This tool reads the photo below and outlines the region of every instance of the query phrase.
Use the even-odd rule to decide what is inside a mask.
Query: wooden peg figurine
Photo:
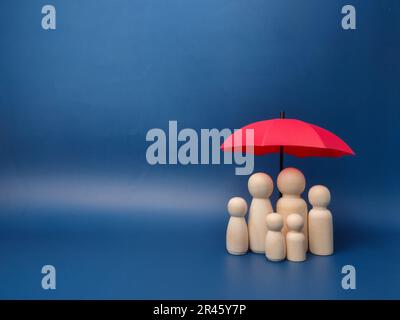
[[[310,210],[309,217],[309,240],[310,250],[313,254],[320,255],[331,255],[333,252],[333,226],[332,215],[330,211],[327,207],[329,205],[331,198],[330,192],[327,187],[320,185],[316,185],[309,190],[308,197],[310,204],[314,207]]]
[[[244,218],[247,212],[247,205],[246,201],[242,198],[238,197],[234,197],[229,200],[227,207],[230,217],[229,222],[227,227],[226,238],[226,245],[227,251],[231,254],[236,255],[240,255],[244,254],[248,251],[249,241],[248,230],[246,222]]]
[[[266,222],[268,231],[265,237],[265,253],[268,260],[275,261],[280,261],[286,258],[286,248],[285,239],[281,231],[283,226],[283,219],[281,215],[276,213],[271,213],[266,216]]]
[[[304,226],[304,221],[301,215],[294,213],[287,216],[287,223],[288,231],[286,235],[287,255],[287,259],[291,261],[298,262],[305,261],[306,259],[305,241],[305,237],[302,232],[303,224]]]
[[[286,168],[279,173],[277,180],[277,185],[279,190],[282,194],[282,197],[278,200],[276,209],[278,213],[282,215],[284,222],[283,233],[286,237],[287,229],[287,216],[292,213],[297,213],[301,215],[304,221],[304,225],[302,231],[305,237],[305,246],[308,251],[308,211],[307,204],[304,199],[301,198],[301,195],[305,189],[306,183],[305,177],[301,171],[295,168]]]
[[[248,223],[250,247],[251,251],[257,253],[265,253],[265,238],[267,231],[267,227],[265,221],[266,215],[271,213],[273,210],[269,197],[271,196],[274,187],[272,178],[268,175],[264,173],[255,173],[248,179],[248,189],[253,198],[250,206]]]

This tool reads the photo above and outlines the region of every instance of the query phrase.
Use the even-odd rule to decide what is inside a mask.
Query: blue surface
[[[116,211],[59,209],[55,210],[43,209],[37,212],[12,212],[13,217],[1,218],[1,250],[2,261],[0,269],[2,288],[0,292],[0,298],[14,298],[135,299],[322,299],[399,298],[398,291],[400,278],[398,270],[400,266],[398,248],[400,237],[397,227],[388,226],[383,228],[361,224],[364,212],[354,211],[353,216],[358,214],[358,219],[336,219],[335,231],[336,241],[336,252],[332,257],[309,256],[305,263],[284,262],[280,263],[267,262],[264,256],[250,253],[244,256],[231,256],[225,252],[224,242],[226,218],[221,212],[211,215],[198,212],[179,215],[166,212],[160,215],[145,211],[142,215]],[[47,292],[41,288],[41,267],[45,264],[53,264],[57,270],[57,290]],[[341,267],[347,264],[353,264],[357,271],[357,289],[344,291],[341,286]],[[369,209],[360,207],[360,211]],[[338,215],[344,212],[333,212]]]
[[[40,26],[42,1],[7,1],[0,2],[0,38],[2,44],[0,54],[0,298],[213,298],[274,299],[319,298],[323,299],[400,298],[400,254],[399,145],[400,3],[394,0],[374,1],[351,1],[357,10],[357,30],[345,31],[340,27],[341,9],[348,1],[286,0],[261,1],[229,0],[52,1],[57,10],[57,31],[43,31]],[[282,108],[292,117],[318,124],[339,135],[355,150],[358,156],[338,159],[298,159],[287,156],[285,164],[300,168],[306,175],[308,187],[321,182],[331,189],[336,251],[332,257],[310,257],[305,263],[268,263],[262,255],[230,256],[225,252],[226,202],[231,196],[240,195],[250,200],[246,187],[248,177],[235,175],[231,165],[187,166],[178,165],[150,166],[145,159],[147,131],[152,128],[167,129],[169,120],[178,120],[178,128],[238,128],[250,122],[276,117]],[[57,271],[57,290],[41,290],[41,266],[53,264]],[[341,289],[341,266],[353,264],[357,271],[357,290]],[[256,170],[277,176],[277,155],[256,158]]]

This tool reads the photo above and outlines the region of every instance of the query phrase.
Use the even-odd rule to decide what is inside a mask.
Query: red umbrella
[[[298,157],[338,157],[346,155],[355,155],[354,151],[340,138],[327,130],[312,124],[302,121],[294,119],[285,119],[282,111],[280,119],[274,119],[261,121],[252,123],[242,128],[231,135],[226,139],[221,148],[225,152],[239,151],[246,152],[246,129],[253,129],[254,137],[253,151],[255,155],[261,155],[271,153],[280,153],[280,170],[283,170],[283,152]]]

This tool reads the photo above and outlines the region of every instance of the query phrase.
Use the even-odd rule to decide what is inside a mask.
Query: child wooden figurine
[[[303,229],[304,221],[301,215],[294,213],[287,216],[287,223],[288,231],[286,235],[287,253],[287,260],[297,262],[305,261],[306,259],[305,241],[305,237],[301,230]]]
[[[280,261],[286,258],[286,248],[285,239],[281,231],[283,226],[283,219],[281,215],[277,213],[271,213],[266,216],[266,220],[267,226],[268,231],[265,238],[265,252],[267,260],[276,261]]]

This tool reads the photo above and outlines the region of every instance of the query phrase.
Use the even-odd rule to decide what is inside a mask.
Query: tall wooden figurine
[[[271,203],[269,198],[273,191],[273,181],[271,177],[264,173],[255,173],[248,179],[248,189],[253,198],[250,206],[248,223],[250,247],[251,251],[257,253],[265,253],[265,236],[267,231],[267,227],[265,221],[267,215],[273,211]]]
[[[279,190],[282,194],[282,197],[278,201],[276,211],[282,215],[284,222],[283,233],[286,238],[287,228],[287,216],[292,213],[296,213],[302,216],[304,223],[302,230],[305,237],[305,250],[308,251],[308,211],[307,204],[304,199],[301,198],[301,195],[305,189],[306,183],[305,177],[301,171],[295,168],[286,168],[279,173],[277,180],[277,185]]]

